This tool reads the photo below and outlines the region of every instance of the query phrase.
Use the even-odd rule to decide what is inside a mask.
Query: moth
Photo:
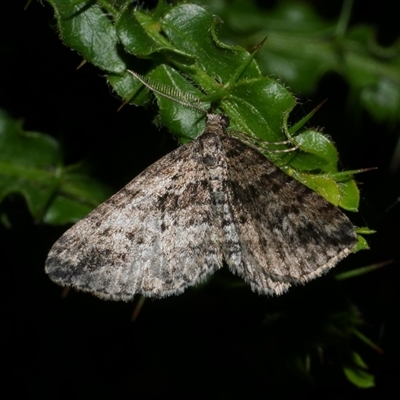
[[[58,284],[89,292],[104,299],[131,301],[136,294],[159,298],[183,292],[185,288],[200,282],[224,265],[250,285],[252,290],[261,294],[280,295],[294,284],[302,284],[327,272],[355,248],[357,240],[354,226],[343,212],[316,193],[283,172],[254,148],[226,134],[229,120],[222,115],[209,113],[206,117],[206,129],[198,138],[168,154],[142,172],[122,189],[67,231],[53,246],[48,255],[45,269],[52,280]]]

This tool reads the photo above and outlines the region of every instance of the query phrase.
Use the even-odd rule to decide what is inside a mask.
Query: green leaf
[[[354,269],[340,273],[335,275],[335,279],[338,280],[345,280],[351,278],[358,277],[368,273],[372,272],[385,266],[393,263],[393,260],[390,260],[379,263],[377,263],[370,265]]]
[[[60,225],[70,223],[74,223],[80,220],[101,203],[107,199],[113,192],[101,183],[93,179],[85,169],[81,167],[66,167],[58,182],[57,190],[43,217],[43,222],[50,224],[56,224]]]
[[[11,194],[18,193],[24,197],[31,213],[35,219],[40,219],[50,199],[52,189],[57,185],[57,177],[60,173],[61,158],[58,144],[51,137],[35,132],[24,132],[20,122],[15,121],[4,111],[0,109],[0,203],[7,196]]]
[[[357,211],[359,195],[355,182],[348,176],[344,179],[339,177],[337,168],[338,154],[332,142],[318,131],[302,127],[315,110],[295,125],[297,136],[291,137],[291,129],[287,124],[288,116],[296,104],[295,98],[290,91],[277,81],[269,77],[262,76],[259,66],[245,49],[225,44],[219,39],[216,31],[221,21],[202,7],[192,4],[184,4],[172,7],[160,2],[155,11],[144,11],[132,8],[129,1],[120,1],[117,8],[114,2],[104,0],[74,6],[75,13],[68,14],[68,23],[90,11],[98,15],[105,13],[101,19],[107,26],[111,24],[110,30],[112,41],[120,40],[121,47],[117,53],[120,58],[126,60],[127,69],[141,72],[145,78],[176,93],[187,94],[199,99],[197,106],[204,112],[184,106],[156,94],[160,112],[158,119],[183,143],[198,137],[205,128],[205,112],[210,109],[225,113],[231,121],[231,134],[250,144],[256,144],[264,154],[288,173],[323,196],[336,205],[352,211]],[[115,69],[105,68],[113,72],[108,75],[109,82],[125,102],[142,105],[149,101],[151,95],[141,83],[127,72],[124,66],[117,74]],[[309,23],[317,18],[304,7],[298,13],[303,16],[301,21],[289,21],[284,26],[292,31],[300,24],[306,36],[315,30],[327,32],[327,25],[323,23]],[[274,152],[274,142],[281,142],[287,139],[300,146],[300,150],[288,153]],[[277,11],[281,20],[290,17],[289,9],[283,6]],[[78,38],[73,40],[74,32],[70,31],[70,38],[75,44],[83,33],[78,29],[75,34]],[[100,29],[99,36],[103,35],[104,28],[92,23],[93,29]],[[237,1],[234,6],[240,8],[246,19],[246,11]],[[59,18],[61,31],[65,21]],[[286,148],[278,145],[278,151]]]
[[[116,27],[118,36],[125,49],[130,53],[142,57],[150,58],[152,55],[157,56],[155,53],[162,52],[170,52],[170,57],[174,57],[174,54],[183,58],[187,58],[189,62],[192,57],[188,54],[177,49],[161,34],[161,28],[159,19],[159,15],[168,10],[169,7],[164,2],[160,2],[158,7],[153,16],[147,12],[143,12],[130,5],[121,13],[116,22]]]
[[[367,366],[358,353],[353,352],[353,360],[355,365],[353,366],[344,367],[343,369],[346,376],[349,381],[356,386],[363,389],[370,388],[375,386],[375,380],[374,376],[366,371]]]
[[[359,234],[358,233],[357,239],[358,237],[358,241],[356,247],[353,251],[353,252],[357,252],[361,250],[369,250],[370,248],[366,239]]]
[[[60,35],[66,45],[76,50],[83,56],[85,60],[102,69],[110,72],[119,73],[125,71],[125,61],[120,57],[116,28],[101,5],[93,1],[71,0],[47,0],[53,6],[58,23]]]
[[[341,189],[342,195],[340,203],[340,206],[343,208],[354,212],[358,211],[358,207],[360,198],[360,194],[356,182],[352,179],[348,179],[344,181],[339,181],[339,185]]]
[[[338,153],[332,142],[320,132],[313,130],[307,130],[296,136],[296,142],[301,146],[302,153],[298,154],[295,159],[290,163],[292,167],[299,170],[319,170],[328,173],[333,173],[337,171]]]
[[[11,194],[20,194],[25,200],[31,214],[36,221],[43,221],[50,224],[63,224],[69,222],[75,222],[81,218],[107,197],[109,191],[82,172],[63,169],[59,145],[55,140],[47,135],[35,132],[25,132],[19,122],[14,120],[4,111],[0,109],[0,202]]]
[[[159,118],[163,125],[180,140],[181,144],[192,140],[200,135],[205,130],[205,124],[204,113],[200,113],[192,108],[183,106],[160,95],[156,95],[160,111]],[[160,82],[171,87],[179,89],[180,93],[189,94],[198,97],[202,97],[202,92],[185,79],[176,70],[164,65],[153,70],[148,76],[156,82]],[[208,107],[209,103],[205,103],[204,106]]]
[[[366,227],[359,227],[361,228],[357,228],[357,233],[365,235],[373,234],[377,232],[376,231]]]
[[[244,49],[232,46],[228,46],[219,41],[215,35],[215,26],[221,21],[201,7],[193,4],[187,4],[175,7],[162,18],[162,29],[172,44],[178,49],[194,56],[196,60],[193,79],[197,82],[197,78],[204,80],[202,87],[208,91],[215,90],[219,82],[227,82],[231,76],[237,69],[247,58],[248,54]],[[249,77],[260,76],[259,70],[254,62],[245,71],[243,78]],[[205,79],[204,72],[209,76],[208,80]],[[210,87],[205,86],[208,82]]]
[[[213,12],[217,12],[224,21],[224,32],[226,37],[246,47],[252,45],[255,38],[269,37],[265,45],[257,55],[260,67],[264,74],[277,76],[288,84],[295,91],[305,94],[314,91],[321,78],[328,72],[334,72],[341,75],[348,83],[352,100],[356,100],[379,122],[390,122],[399,121],[400,113],[400,64],[399,39],[390,47],[385,48],[377,44],[375,26],[358,25],[347,30],[349,9],[344,6],[343,12],[336,22],[327,21],[320,17],[307,2],[291,1],[279,1],[273,10],[266,11],[258,9],[254,0],[244,2],[240,0],[231,1],[221,0],[217,2],[210,0],[201,0]]]
[[[293,175],[298,180],[321,195],[333,204],[349,211],[357,211],[359,200],[359,192],[355,183],[353,180],[341,181],[337,181],[333,175],[329,174],[313,174],[301,171],[287,170],[286,172]]]

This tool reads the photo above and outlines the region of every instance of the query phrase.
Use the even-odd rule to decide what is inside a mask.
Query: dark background
[[[398,138],[398,125],[376,124],[366,112],[354,119],[346,84],[338,75],[330,74],[323,78],[317,92],[304,98],[304,114],[327,97],[328,102],[312,122],[317,126],[323,126],[336,142],[344,168],[379,167],[376,171],[357,176],[362,196],[358,225],[367,225],[378,232],[368,239],[372,250],[350,256],[338,268],[339,272],[392,259],[392,264],[379,271],[335,286],[330,275],[278,298],[260,297],[241,285],[226,271],[219,271],[207,286],[188,290],[183,295],[156,301],[146,301],[137,321],[132,324],[131,316],[136,304],[104,302],[89,295],[72,291],[61,300],[62,289],[53,284],[44,273],[44,263],[48,250],[66,228],[47,226],[33,222],[22,197],[11,195],[0,205],[8,213],[12,228],[0,227],[1,305],[2,312],[0,358],[5,386],[11,390],[11,398],[114,398],[123,396],[131,398],[188,397],[250,398],[305,391],[317,398],[346,394],[374,398],[386,393],[397,384],[399,348],[398,303],[399,251],[397,231],[400,213],[397,203],[399,171],[388,171]],[[4,22],[0,26],[0,106],[16,118],[23,119],[25,129],[49,134],[62,141],[66,165],[86,160],[93,175],[116,191],[147,166],[178,145],[166,131],[155,127],[150,120],[156,115],[148,110],[128,106],[117,112],[120,102],[107,85],[102,72],[89,64],[77,70],[81,57],[60,42],[50,6],[34,2],[23,12],[24,1],[10,1],[1,5]],[[326,315],[340,309],[345,304],[353,304],[366,323],[359,329],[385,350],[381,355],[356,340],[351,344],[363,357],[376,377],[377,388],[360,391],[348,383],[336,367],[328,363],[312,364],[313,382],[305,381],[292,362],[317,335],[315,330]],[[352,23],[364,22],[377,27],[378,39],[384,44],[391,44],[399,35],[397,14],[389,1],[372,2],[356,1]],[[337,2],[331,1],[317,7],[326,17],[334,18],[338,12]],[[271,327],[266,323],[278,313],[286,315],[285,322]]]

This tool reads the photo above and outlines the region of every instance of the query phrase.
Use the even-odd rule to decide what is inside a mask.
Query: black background
[[[374,398],[390,391],[397,384],[399,347],[398,304],[399,260],[398,232],[399,206],[387,210],[399,196],[399,171],[388,171],[397,141],[398,126],[375,123],[367,113],[355,114],[347,100],[348,86],[338,75],[328,74],[323,79],[316,93],[308,95],[296,116],[301,116],[327,97],[329,101],[312,122],[323,127],[336,141],[344,168],[378,167],[380,169],[359,176],[362,200],[357,223],[377,230],[377,234],[369,238],[371,250],[349,257],[338,267],[340,271],[393,259],[391,266],[338,287],[331,285],[329,276],[277,298],[259,297],[246,287],[230,288],[225,283],[238,282],[223,270],[204,288],[187,290],[183,295],[156,301],[146,301],[137,321],[130,320],[135,304],[104,302],[89,295],[71,291],[65,299],[60,298],[62,290],[48,279],[43,268],[48,250],[66,228],[41,225],[32,221],[23,199],[17,195],[9,196],[2,205],[9,215],[12,228],[0,228],[1,251],[0,264],[2,273],[0,294],[2,311],[0,361],[9,398],[134,398],[195,397],[243,398],[268,397],[305,390],[317,398],[346,394]],[[34,2],[23,12],[24,1],[9,1],[2,5],[3,22],[0,26],[0,105],[15,118],[23,118],[25,129],[49,134],[62,141],[66,165],[85,160],[91,167],[91,173],[117,191],[138,173],[177,145],[167,132],[151,125],[152,111],[127,106],[117,113],[120,102],[107,85],[102,72],[89,64],[77,70],[82,58],[62,44],[56,30],[51,7]],[[377,388],[362,391],[353,388],[334,367],[328,377],[316,367],[313,371],[317,383],[310,385],[285,363],[285,358],[299,352],[305,338],[312,340],[316,319],[350,301],[356,305],[366,324],[361,330],[386,351],[381,355],[355,341],[354,347],[365,359],[377,378]],[[381,43],[388,45],[399,35],[396,11],[390,1],[371,2],[355,1],[352,23],[364,22],[375,26]],[[278,310],[290,316],[284,323],[270,331],[264,321]],[[337,15],[340,2],[316,2],[320,12],[329,18]]]

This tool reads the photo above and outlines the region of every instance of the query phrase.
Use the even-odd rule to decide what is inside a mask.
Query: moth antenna
[[[183,106],[189,107],[202,113],[207,114],[205,110],[192,103],[199,103],[199,99],[189,93],[185,93],[173,87],[157,82],[152,82],[147,78],[131,70],[126,70],[132,75],[151,91],[161,96],[177,103]]]
[[[300,144],[295,143],[291,140],[278,141],[274,142],[264,141],[258,140],[257,138],[238,131],[234,131],[234,135],[239,139],[244,142],[251,147],[257,150],[262,149],[269,152],[276,153],[287,153],[295,151],[300,148]],[[284,149],[274,149],[269,147],[271,146],[284,145],[291,144],[292,146],[288,148]]]
[[[155,93],[179,104],[183,106],[191,108],[200,112],[206,114],[208,112],[192,103],[199,103],[199,99],[189,93],[185,93],[173,87],[157,82],[152,82],[147,78],[131,70],[126,70],[150,90]],[[298,144],[286,149],[276,149],[266,148],[269,145],[276,145],[293,144],[292,140],[284,140],[286,141],[274,142],[266,142],[266,144],[265,149],[272,152],[277,153],[286,153],[294,151],[298,149],[301,146]],[[249,142],[248,138],[243,140]],[[250,142],[254,148],[254,143]]]

